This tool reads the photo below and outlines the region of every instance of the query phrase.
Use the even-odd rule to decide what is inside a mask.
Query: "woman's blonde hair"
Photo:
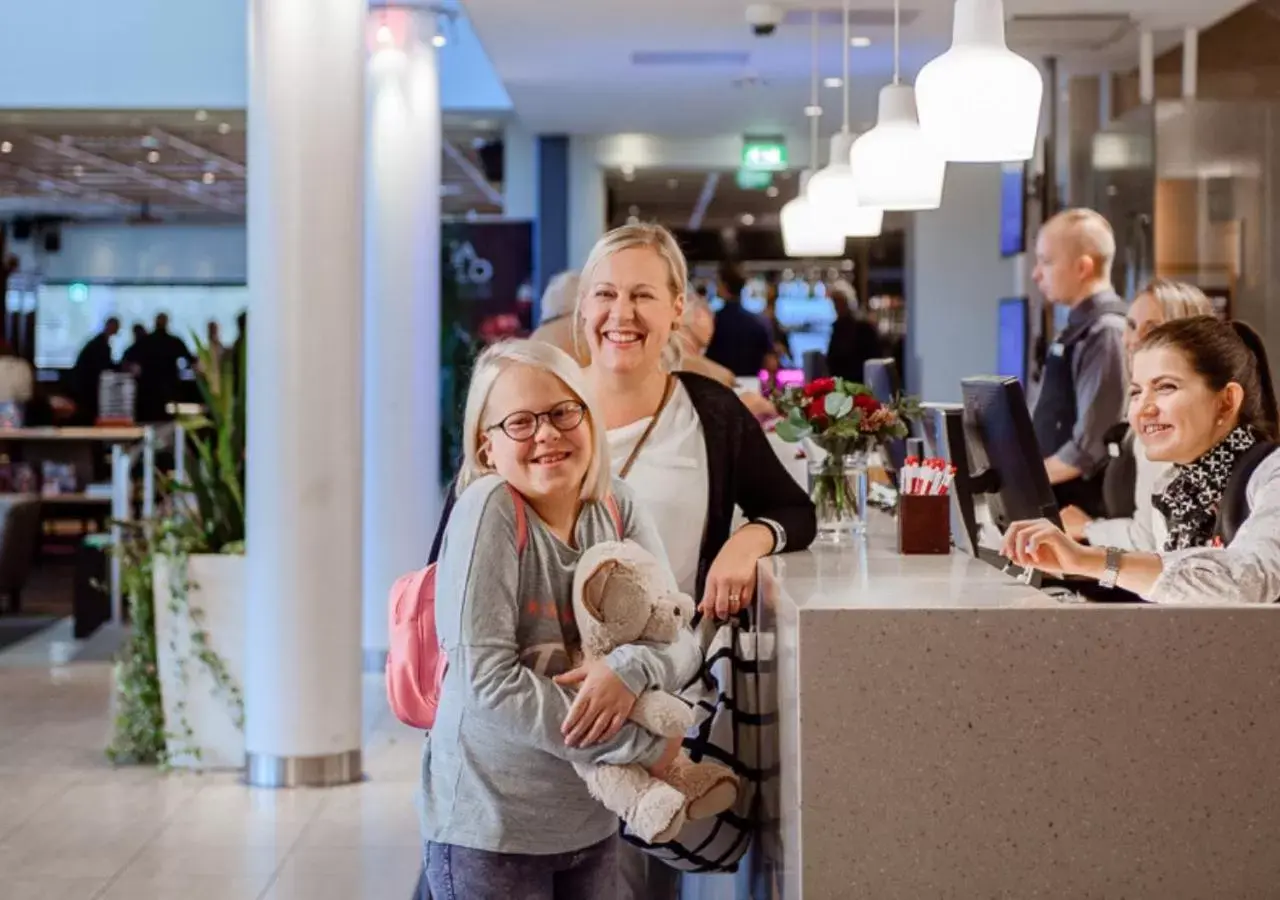
[[[594,414],[590,388],[579,365],[564,351],[543,342],[526,339],[502,341],[487,348],[478,358],[472,374],[465,407],[463,443],[464,455],[457,481],[458,495],[475,480],[496,471],[480,459],[480,449],[483,443],[484,417],[492,389],[500,376],[512,366],[522,366],[546,372],[554,376],[587,407],[586,423],[591,433],[592,458],[582,485],[581,499],[588,501],[602,500],[608,493],[611,485],[611,466],[605,429],[601,419]]]
[[[668,272],[668,285],[674,301],[685,298],[688,280],[688,266],[685,257],[672,233],[663,226],[656,224],[637,224],[618,227],[605,234],[594,246],[581,271],[578,293],[574,311],[575,321],[580,324],[582,319],[582,301],[590,286],[595,268],[605,259],[619,252],[631,249],[643,248],[655,251],[666,265]],[[671,335],[662,355],[662,365],[672,372],[680,367],[683,356],[679,335],[681,321],[678,317],[673,324]],[[581,349],[579,345],[581,328],[575,328],[575,345]]]
[[[1212,316],[1214,312],[1212,302],[1199,288],[1187,283],[1165,278],[1154,278],[1137,295],[1150,294],[1161,310],[1163,319],[1166,322],[1197,316]]]

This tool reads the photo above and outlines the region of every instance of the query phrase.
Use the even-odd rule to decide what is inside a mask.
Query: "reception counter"
[[[819,549],[762,561],[760,653],[763,697],[777,700],[777,744],[766,730],[762,761],[780,774],[765,790],[766,833],[759,849],[776,876],[774,896],[794,900],[921,898],[1280,898],[1280,608],[1189,608],[1061,603],[969,556],[901,557],[893,550],[892,519],[877,516],[865,545],[855,549]]]

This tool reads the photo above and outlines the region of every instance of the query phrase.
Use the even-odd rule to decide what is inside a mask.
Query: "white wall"
[[[908,358],[906,362],[908,389],[928,402],[959,402],[961,377],[993,373],[996,369],[998,300],[1018,294],[1021,263],[1000,257],[1000,166],[996,164],[950,164],[948,169],[942,206],[939,210],[912,214],[908,232],[907,253]]]
[[[61,230],[62,245],[59,253],[47,253],[37,250],[31,242],[14,243],[26,272],[32,263],[46,281],[132,281],[221,282],[244,283],[247,278],[247,255],[246,232],[243,225],[64,225]]]

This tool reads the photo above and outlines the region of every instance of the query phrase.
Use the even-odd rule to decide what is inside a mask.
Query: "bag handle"
[[[667,381],[661,401],[649,423],[619,472],[618,478],[625,480],[638,457],[641,450],[654,430],[674,391],[676,380],[675,375],[669,375]]]

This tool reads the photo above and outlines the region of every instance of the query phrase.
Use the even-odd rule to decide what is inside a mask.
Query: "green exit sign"
[[[787,169],[788,159],[786,145],[783,138],[745,137],[742,154],[742,168],[763,171],[778,171]]]

